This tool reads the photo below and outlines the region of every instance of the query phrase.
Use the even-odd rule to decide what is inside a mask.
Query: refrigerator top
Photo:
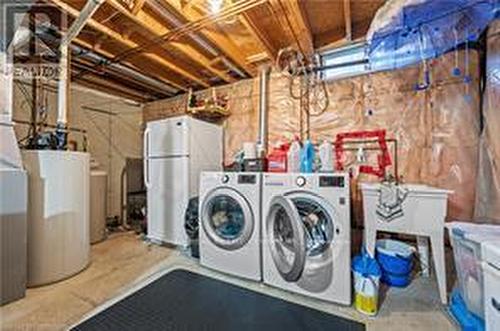
[[[182,156],[188,156],[190,152],[189,143],[189,121],[187,116],[182,116],[165,120],[157,121],[148,123],[144,136],[144,146],[145,156],[148,158],[156,158]]]

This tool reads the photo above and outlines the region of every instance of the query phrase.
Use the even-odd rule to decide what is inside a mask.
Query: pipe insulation
[[[263,66],[260,72],[259,81],[259,126],[258,141],[257,141],[259,156],[265,156],[267,152],[268,146],[268,106],[269,86],[270,68],[266,66]]]

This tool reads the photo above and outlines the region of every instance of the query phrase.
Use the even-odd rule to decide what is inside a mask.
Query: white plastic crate
[[[484,302],[484,276],[482,262],[482,243],[494,241],[500,241],[500,226],[485,224],[481,224],[457,222],[453,222],[446,225],[449,231],[454,254],[455,265],[458,279],[458,286],[460,293],[466,304],[469,311],[483,319],[485,315]]]
[[[484,262],[483,260],[484,280],[484,293],[485,321],[486,331],[494,331],[500,329],[500,242],[490,242],[483,245],[483,254]]]

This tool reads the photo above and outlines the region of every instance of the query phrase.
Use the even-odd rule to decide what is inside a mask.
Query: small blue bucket
[[[382,281],[390,286],[403,287],[407,286],[411,280],[411,274],[414,265],[413,260],[413,255],[415,251],[415,248],[400,241],[392,240],[378,240],[376,246],[376,257],[383,271]]]
[[[384,271],[381,278],[381,281],[386,284],[393,287],[398,287],[403,288],[409,285],[412,279],[412,274],[410,273],[403,275],[395,275],[388,272]]]

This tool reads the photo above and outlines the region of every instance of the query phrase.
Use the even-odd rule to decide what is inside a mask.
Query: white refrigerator
[[[184,228],[184,215],[190,198],[198,195],[199,178],[201,171],[218,171],[222,170],[223,154],[223,130],[220,126],[195,119],[189,116],[182,116],[157,121],[149,122],[144,133],[144,178],[147,191],[147,236],[153,243],[165,243],[180,246],[185,246],[189,243]]]

